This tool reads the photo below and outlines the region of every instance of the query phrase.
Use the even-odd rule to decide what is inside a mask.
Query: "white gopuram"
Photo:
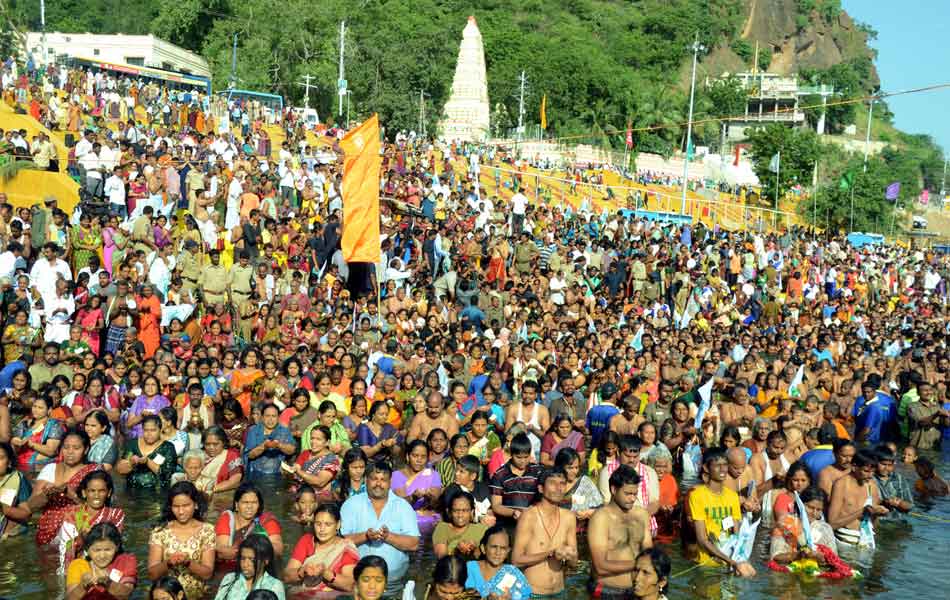
[[[442,138],[449,141],[486,141],[489,136],[489,120],[490,110],[482,36],[479,30],[474,16],[469,16],[467,24],[463,31],[450,97],[443,110],[443,117],[438,126],[439,133]]]

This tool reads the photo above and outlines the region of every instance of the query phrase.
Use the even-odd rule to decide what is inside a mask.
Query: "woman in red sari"
[[[80,503],[64,510],[63,521],[58,538],[61,545],[61,555],[65,557],[65,564],[78,557],[84,546],[84,540],[93,526],[103,523],[112,523],[120,532],[124,529],[125,513],[121,508],[111,506],[114,489],[113,479],[106,471],[95,470],[86,474],[78,486],[77,493]]]
[[[229,443],[228,436],[220,426],[214,425],[205,430],[202,436],[202,444],[207,458],[198,480],[195,484],[199,491],[211,496],[217,493],[227,492],[237,488],[243,478],[243,463],[240,450],[228,447]]]
[[[145,359],[153,357],[160,344],[160,332],[159,325],[161,317],[161,305],[158,299],[154,294],[154,287],[150,284],[145,284],[142,295],[137,297],[136,301],[139,317],[139,326],[138,337],[145,347]]]
[[[90,297],[88,304],[78,310],[75,321],[81,327],[82,333],[82,340],[87,343],[95,356],[100,356],[100,332],[104,326],[103,317],[103,312],[101,306],[101,298],[98,294]]]
[[[86,457],[90,444],[88,436],[84,431],[69,431],[63,438],[60,453],[60,461],[46,465],[37,476],[33,492],[28,504],[31,511],[43,510],[37,524],[36,540],[38,545],[43,546],[49,544],[57,537],[67,512],[74,510],[79,503],[77,491],[84,477],[90,472],[101,469],[100,465],[88,463]]]

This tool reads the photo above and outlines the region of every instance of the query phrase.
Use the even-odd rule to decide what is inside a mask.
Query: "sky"
[[[878,51],[876,64],[881,82],[881,92],[887,92],[911,89],[941,83],[950,83],[950,0],[843,0],[842,4],[847,13],[856,20],[868,24],[878,32],[878,39],[869,44]],[[888,98],[887,103],[895,115],[894,122],[899,129],[911,133],[928,133],[944,148],[945,155],[950,152],[950,87],[938,90]]]

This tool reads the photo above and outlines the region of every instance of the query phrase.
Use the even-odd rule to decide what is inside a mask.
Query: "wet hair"
[[[735,440],[737,446],[741,444],[742,440],[741,434],[738,428],[734,426],[726,426],[721,432],[719,440],[721,446],[725,447],[725,439],[731,439]]]
[[[374,568],[379,569],[383,573],[384,579],[388,579],[388,567],[386,562],[382,557],[375,555],[368,555],[361,558],[357,563],[354,568],[353,574],[354,580],[358,580],[362,573],[368,568]]]
[[[450,494],[445,498],[443,512],[443,518],[444,522],[451,523],[451,516],[452,506],[455,500],[459,498],[465,498],[469,503],[470,507],[474,512],[475,504],[475,500],[473,494],[464,490],[459,490]],[[472,520],[474,523],[474,514]]]
[[[642,448],[642,443],[636,435],[630,434],[625,434],[620,437],[619,449],[620,453],[627,452],[639,452]]]
[[[258,503],[258,509],[255,518],[260,517],[264,509],[264,502],[263,495],[259,488],[252,482],[248,481],[244,481],[240,483],[233,496],[232,507],[233,512],[237,512],[240,499],[247,494],[253,494],[256,496]]]
[[[787,436],[783,431],[779,430],[774,430],[769,433],[765,442],[769,445],[778,440],[781,440],[787,442]]]
[[[444,584],[456,584],[463,587],[467,578],[467,570],[466,561],[458,556],[450,555],[440,558],[436,563],[433,575],[433,585]]]
[[[459,433],[453,435],[450,439],[449,443],[449,447],[450,451],[454,451],[460,441],[467,441],[467,434]]]
[[[160,432],[162,428],[161,420],[159,416],[155,414],[150,414],[144,416],[141,422],[143,429],[145,424],[151,423],[155,424],[158,428]]]
[[[662,550],[656,547],[652,547],[640,552],[636,558],[637,560],[643,557],[649,558],[652,566],[657,576],[658,581],[665,580],[665,582],[659,591],[662,593],[666,593],[669,583],[671,568],[671,561],[668,555]]]
[[[310,433],[311,437],[314,431],[318,431],[322,433],[329,444],[332,437],[332,433],[329,427],[322,425],[316,425],[311,429]]]
[[[428,455],[428,445],[424,440],[420,439],[415,439],[407,444],[405,448],[405,457],[408,462],[408,458],[415,449],[421,447],[425,449],[427,457]]]
[[[832,442],[833,448],[833,453],[837,454],[843,449],[849,446],[857,448],[856,447],[853,441],[849,439],[843,438],[836,438],[834,442]]]
[[[63,437],[63,441],[69,437],[78,437],[84,448],[83,457],[83,463],[87,462],[86,455],[91,446],[91,441],[87,433],[83,430],[77,427],[77,428],[68,429]]]
[[[111,423],[109,420],[107,415],[101,410],[94,410],[87,415],[83,422],[84,423],[91,418],[97,421],[103,429],[103,435],[109,435],[111,432]]]
[[[387,461],[369,461],[366,466],[364,479],[368,480],[371,475],[377,472],[385,472],[390,479],[392,477],[393,469],[391,464]]]
[[[79,498],[85,500],[85,491],[91,481],[100,480],[104,482],[109,492],[105,502],[105,506],[111,506],[114,492],[114,483],[110,474],[102,470],[98,469],[85,475],[82,479],[76,491]]]
[[[199,521],[203,521],[207,508],[207,501],[202,493],[198,491],[195,485],[188,481],[181,481],[171,486],[168,491],[165,501],[162,506],[158,528],[163,529],[169,523],[176,518],[172,510],[172,502],[175,497],[181,495],[187,496],[195,503],[195,509],[194,518]]]
[[[249,549],[254,552],[255,576],[259,573],[268,573],[271,577],[278,578],[278,573],[274,558],[274,549],[271,541],[267,536],[260,534],[253,534],[248,536],[240,543],[236,560],[235,572],[238,576],[234,578],[234,583],[240,582],[243,584],[244,579],[241,575],[240,556],[241,549]]]
[[[203,431],[201,438],[202,446],[204,446],[207,442],[208,437],[216,437],[222,442],[226,451],[229,441],[226,431],[221,426],[217,425],[211,425]]]
[[[309,494],[316,496],[316,492],[314,488],[308,484],[302,484],[297,490],[294,495],[294,501],[299,502],[304,495]]]
[[[171,423],[177,427],[177,423],[178,417],[177,412],[175,408],[171,406],[166,406],[159,410],[158,414],[166,420]]]
[[[342,519],[341,515],[340,508],[336,503],[332,502],[319,503],[314,512],[314,517],[318,514],[325,513],[331,516],[336,521],[339,523]],[[313,491],[311,487],[310,489],[311,493]]]
[[[800,498],[803,503],[807,503],[816,500],[821,500],[823,505],[827,505],[828,499],[826,492],[815,485],[811,485],[799,494]]]
[[[558,451],[554,458],[554,468],[567,469],[565,468],[576,460],[581,460],[578,452],[572,448],[568,447],[564,447]]]
[[[156,591],[162,591],[173,598],[184,597],[184,588],[175,576],[165,575],[152,583],[148,595],[149,600],[153,599]]]
[[[470,422],[473,422],[477,420],[483,420],[490,423],[490,418],[488,412],[484,410],[478,410],[473,413]]]
[[[852,460],[852,466],[855,468],[859,468],[876,465],[878,461],[876,453],[867,449],[862,449],[857,452]]]
[[[716,448],[710,448],[703,454],[702,461],[703,466],[707,466],[718,461],[727,461],[726,455],[723,449],[718,447]]]
[[[563,469],[556,467],[551,467],[553,468],[546,469],[542,471],[538,478],[538,486],[542,487],[546,484],[547,480],[553,477],[560,477],[566,479],[566,475]]]
[[[790,465],[786,473],[785,478],[786,486],[796,472],[804,472],[808,479],[810,485],[813,480],[811,473],[805,463],[801,461],[796,461]]]
[[[338,490],[340,497],[340,503],[344,502],[350,494],[350,488],[349,469],[351,464],[357,461],[361,461],[368,466],[368,459],[364,451],[358,447],[350,447],[344,454],[341,463],[341,468],[338,477]]]
[[[619,489],[627,485],[639,485],[641,479],[636,469],[628,465],[620,465],[611,475],[609,479],[609,487],[612,489]]]
[[[388,404],[385,400],[380,400],[372,403],[368,415],[371,418],[381,409],[384,407],[388,408]]]
[[[526,433],[522,432],[519,432],[512,437],[510,442],[509,449],[511,455],[517,455],[532,454],[532,448],[530,440]]]
[[[467,454],[460,458],[457,463],[457,469],[465,470],[467,472],[476,476],[480,474],[482,465],[479,459],[473,455]]]
[[[881,461],[896,462],[896,454],[888,445],[884,444],[879,444],[874,448],[874,452],[877,456],[877,461]]]
[[[276,593],[270,590],[262,589],[256,589],[250,591],[244,600],[280,600]]]
[[[329,400],[324,400],[326,401],[321,402],[318,408],[318,412],[321,416],[332,409],[332,410],[336,411],[337,409],[336,405],[333,401]]]
[[[83,546],[88,554],[88,549],[96,542],[106,540],[112,542],[116,547],[116,556],[124,552],[123,545],[123,541],[121,533],[113,523],[107,522],[103,522],[93,526],[85,536],[83,540]]]
[[[479,543],[480,547],[487,546],[490,538],[495,535],[500,533],[505,535],[508,539],[509,545],[511,544],[511,534],[504,524],[497,523],[486,530]]]

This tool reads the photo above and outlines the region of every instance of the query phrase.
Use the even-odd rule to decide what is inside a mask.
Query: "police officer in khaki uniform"
[[[182,279],[183,288],[193,294],[198,286],[198,281],[201,275],[203,264],[202,258],[198,252],[198,244],[193,240],[187,240],[184,245],[184,249],[179,255],[177,259],[178,270]]]
[[[209,253],[211,264],[203,268],[198,279],[198,287],[202,294],[202,298],[206,308],[218,303],[223,303],[227,301],[228,284],[229,276],[228,271],[220,263],[220,251],[214,249]]]
[[[234,311],[238,318],[238,330],[245,339],[249,339],[249,334],[251,318],[256,311],[256,306],[251,297],[253,291],[252,284],[254,277],[254,269],[250,265],[250,252],[246,249],[239,252],[239,263],[232,266],[228,275],[228,284],[229,298]]]

